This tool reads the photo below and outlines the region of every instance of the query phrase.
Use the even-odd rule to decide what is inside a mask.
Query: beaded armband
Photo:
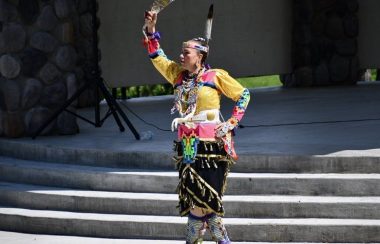
[[[160,32],[157,31],[153,33],[148,33],[148,32],[146,33],[148,38],[148,39],[153,40],[151,39],[159,40],[161,39],[161,35]]]
[[[163,53],[162,49],[160,49],[159,38],[160,40],[161,36],[159,32],[156,32],[152,33],[146,33],[147,36],[143,39],[143,43],[145,47],[146,47],[150,58],[154,59],[156,57],[162,55],[160,56],[165,56]]]

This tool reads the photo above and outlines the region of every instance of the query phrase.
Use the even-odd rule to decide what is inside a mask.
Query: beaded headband
[[[207,53],[208,51],[208,47],[192,43],[193,42],[184,42],[183,44],[183,48],[190,48],[195,49],[199,51],[202,51]]]

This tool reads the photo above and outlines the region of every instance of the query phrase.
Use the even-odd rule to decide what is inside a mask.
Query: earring
[[[199,60],[196,62],[196,66],[198,70],[201,66],[201,64]]]

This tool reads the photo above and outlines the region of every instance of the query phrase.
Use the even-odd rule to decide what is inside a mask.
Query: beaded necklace
[[[199,88],[198,80],[200,76],[205,70],[205,68],[201,68],[197,73],[191,75],[187,72],[183,73],[182,84],[175,89],[174,94],[175,98],[174,101],[174,105],[171,111],[172,114],[178,111],[181,117],[184,117],[190,113],[195,112],[198,93]]]

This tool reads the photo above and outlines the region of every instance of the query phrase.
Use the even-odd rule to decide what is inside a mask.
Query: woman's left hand
[[[238,122],[236,118],[232,118],[227,121],[220,124],[215,127],[215,131],[216,137],[220,138],[224,137],[227,133],[231,131],[237,126]]]
[[[224,122],[216,126],[215,131],[216,137],[221,138],[226,135],[229,131],[229,127],[227,122]]]

